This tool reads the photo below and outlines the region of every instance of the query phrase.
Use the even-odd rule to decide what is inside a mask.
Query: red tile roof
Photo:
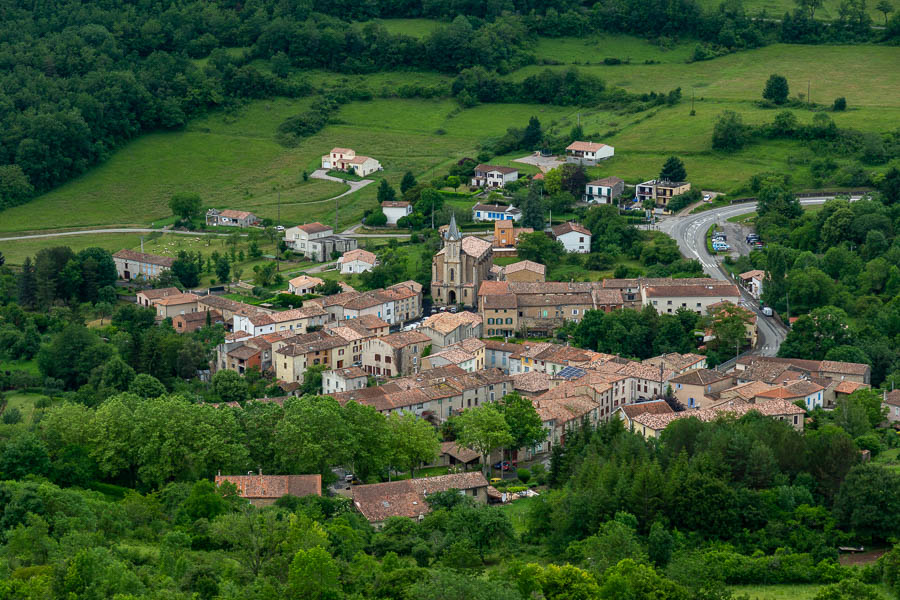
[[[249,499],[277,499],[285,495],[300,496],[321,495],[321,474],[311,474],[307,475],[246,475],[216,476],[215,481],[217,486],[227,481],[235,485],[241,497]]]

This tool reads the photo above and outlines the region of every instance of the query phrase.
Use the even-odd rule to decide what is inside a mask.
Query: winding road
[[[721,266],[717,258],[708,252],[706,242],[706,233],[710,225],[724,221],[735,216],[755,212],[758,205],[754,202],[715,209],[691,215],[663,217],[659,223],[659,229],[675,239],[684,257],[697,259],[701,263],[706,274],[716,279],[732,281],[732,277]],[[739,285],[742,296],[747,306],[758,315],[758,343],[753,353],[765,356],[775,356],[787,333],[786,329],[776,320],[763,314],[759,307],[759,302]],[[799,200],[802,205],[822,204],[834,196],[824,196]],[[851,201],[860,197],[854,196]]]

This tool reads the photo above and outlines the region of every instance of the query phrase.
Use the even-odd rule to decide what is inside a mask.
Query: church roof
[[[456,240],[460,239],[460,234],[455,218],[455,214],[451,213],[451,220],[446,235],[448,240]]]

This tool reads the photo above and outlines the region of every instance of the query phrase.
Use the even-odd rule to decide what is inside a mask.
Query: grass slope
[[[575,65],[631,91],[666,91],[681,86],[685,100],[678,106],[625,115],[594,108],[515,104],[478,106],[462,110],[454,100],[378,99],[345,105],[333,115],[331,124],[296,147],[287,149],[274,142],[274,130],[285,118],[303,111],[311,99],[278,99],[253,102],[233,113],[216,112],[191,123],[184,131],[146,135],[129,144],[104,163],[83,176],[23,206],[5,211],[0,219],[0,233],[92,226],[143,225],[169,218],[168,199],[176,190],[198,192],[206,205],[251,210],[264,217],[278,217],[287,225],[316,220],[333,223],[336,203],[329,198],[346,190],[346,184],[302,179],[302,172],[317,169],[321,155],[337,145],[379,158],[385,170],[378,174],[396,187],[407,169],[423,180],[442,174],[450,164],[464,156],[475,157],[482,144],[503,135],[509,126],[523,127],[534,114],[551,133],[567,132],[579,119],[586,133],[595,134],[616,147],[616,157],[589,171],[596,177],[616,175],[633,184],[655,175],[668,155],[681,155],[696,187],[728,192],[742,186],[752,174],[764,171],[789,172],[798,187],[812,185],[807,164],[816,156],[800,142],[779,141],[757,144],[731,155],[711,151],[711,130],[723,110],[737,110],[747,123],[771,122],[776,112],[756,106],[766,79],[772,71],[787,75],[794,94],[805,91],[810,80],[813,100],[826,103],[843,94],[851,107],[846,113],[829,113],[839,125],[880,132],[900,122],[900,48],[876,46],[771,46],[698,63],[684,63],[693,42],[677,43],[668,50],[634,37],[606,35],[586,38],[540,39],[535,46],[536,55]],[[347,76],[313,70],[303,75],[315,84],[364,85],[378,94],[406,83],[428,84],[447,83],[450,79],[439,74],[410,72]],[[339,200],[339,226],[357,223],[366,207],[375,207],[377,183]],[[387,21],[393,28],[423,31],[435,23],[414,19],[410,22]],[[562,69],[567,65],[526,67],[508,76],[516,81],[545,68]],[[632,64],[613,66],[597,65],[607,56],[630,59]],[[812,112],[795,111],[802,122],[811,120]],[[512,155],[496,158],[502,164],[511,164]],[[693,90],[696,116],[689,115]],[[518,164],[524,174],[535,170]],[[22,256],[31,250],[9,250]],[[82,244],[69,237],[65,243]]]

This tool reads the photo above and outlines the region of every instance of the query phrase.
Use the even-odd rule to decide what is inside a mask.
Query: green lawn
[[[7,404],[4,412],[12,408],[16,408],[20,411],[22,418],[20,425],[26,427],[30,427],[34,420],[35,402],[39,399],[47,397],[40,394],[35,394],[16,392],[9,392],[6,397]]]
[[[34,360],[27,361],[23,360],[4,360],[0,359],[0,371],[15,370],[25,371],[34,374],[38,374],[39,372],[36,361]]]
[[[540,38],[533,50],[536,56],[546,59],[577,65],[600,64],[607,58],[617,58],[622,61],[628,61],[633,64],[655,61],[663,63],[683,63],[692,55],[696,42],[687,40],[676,43],[669,47],[663,47],[642,38],[617,34],[601,34],[582,38],[576,37]]]
[[[529,509],[533,503],[542,501],[539,496],[538,497],[524,498],[502,505],[501,509],[508,515],[517,534],[522,535],[526,530],[526,516]]]
[[[793,12],[798,4],[792,0],[743,0],[742,5],[748,15],[760,15],[764,10],[768,18],[781,19],[786,12]],[[826,21],[837,19],[839,14],[840,0],[824,0],[822,7],[815,12],[815,19]],[[874,25],[884,25],[884,15],[874,9],[877,2],[868,2],[868,12],[872,19]],[[698,4],[707,11],[716,11],[721,4],[721,0],[698,0]],[[895,10],[898,8],[895,3]]]
[[[822,586],[818,584],[802,584],[800,585],[751,585],[733,586],[732,589],[736,597],[744,595],[748,596],[750,600],[811,600]],[[884,599],[887,600],[892,597],[883,587],[880,591]]]

